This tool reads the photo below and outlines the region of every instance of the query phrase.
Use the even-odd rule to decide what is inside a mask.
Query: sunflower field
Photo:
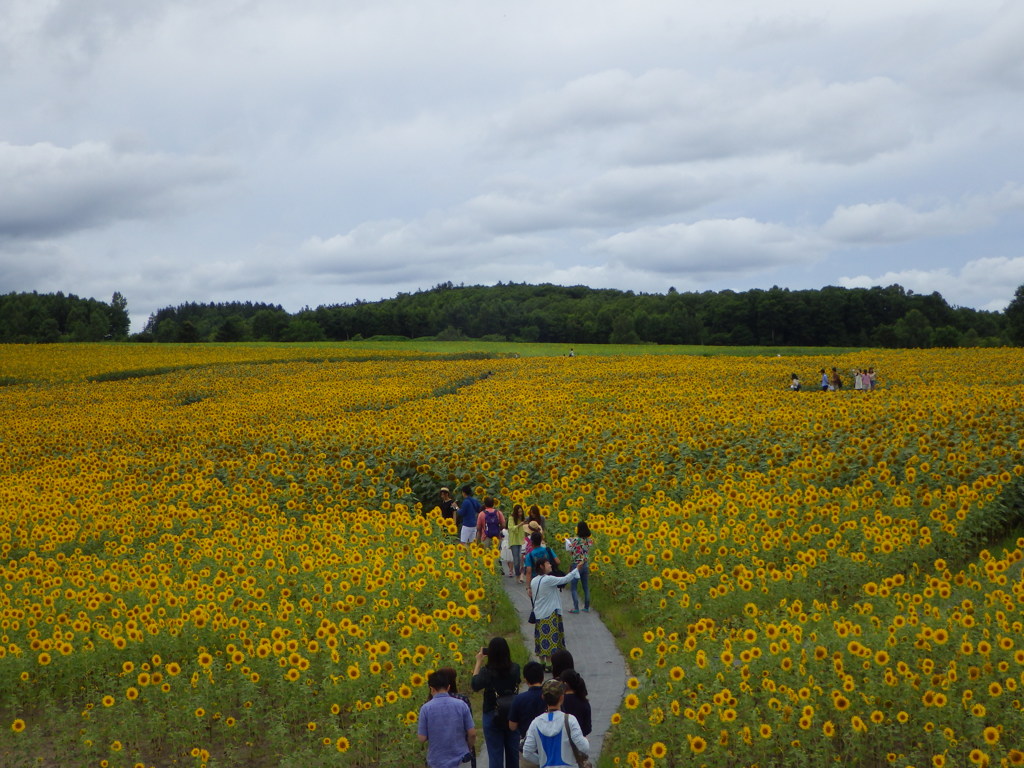
[[[414,728],[429,669],[454,665],[465,687],[474,652],[491,635],[491,617],[505,606],[493,554],[459,547],[435,508],[438,486],[468,483],[511,504],[539,504],[559,533],[586,517],[597,538],[593,580],[600,606],[622,605],[642,628],[628,652],[631,676],[601,763],[628,766],[947,766],[1024,765],[1024,539],[1006,538],[1024,519],[1024,354],[1019,350],[878,351],[825,358],[659,356],[434,360],[393,351],[380,356],[329,344],[318,346],[7,345],[0,354],[0,765],[133,766],[422,766]],[[877,391],[788,391],[790,372],[812,383],[820,367],[879,369]]]

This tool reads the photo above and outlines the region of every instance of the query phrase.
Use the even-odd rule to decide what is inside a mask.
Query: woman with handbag
[[[493,637],[486,648],[481,648],[476,657],[471,684],[473,691],[483,690],[482,716],[484,737],[488,756],[488,765],[494,768],[518,768],[518,731],[512,731],[508,726],[508,712],[520,686],[521,676],[519,665],[511,661],[510,649],[504,637]]]
[[[559,587],[579,578],[580,574],[574,569],[564,576],[555,576],[551,575],[552,563],[547,559],[541,559],[535,562],[536,573],[528,587],[528,592],[533,603],[535,654],[550,672],[549,661],[552,653],[565,648],[564,626],[561,614],[561,594]]]
[[[521,764],[535,767],[554,766],[577,766],[581,768],[591,768],[592,764],[588,755],[590,746],[575,717],[561,711],[561,704],[564,697],[564,684],[557,680],[549,680],[542,686],[542,697],[547,707],[546,712],[534,718],[528,730],[524,744]]]

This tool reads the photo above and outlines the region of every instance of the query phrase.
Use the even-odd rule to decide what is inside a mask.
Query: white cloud
[[[616,234],[593,244],[592,249],[606,253],[632,268],[668,274],[711,277],[740,273],[761,272],[788,265],[802,265],[820,258],[824,251],[824,244],[815,234],[776,224],[766,223],[747,218],[704,220],[689,224],[680,223],[644,228]]]
[[[839,285],[850,288],[897,284],[921,294],[929,294],[937,291],[951,304],[1002,312],[1012,299],[1016,288],[1024,283],[1024,257],[995,257],[971,260],[958,269],[940,268],[935,269],[893,270],[875,276],[863,275],[840,278]]]
[[[214,159],[170,157],[164,154],[122,153],[102,143],[84,143],[69,147],[59,147],[46,142],[24,147],[2,142],[0,146],[0,186],[5,192],[0,198],[0,237],[52,237],[121,220],[164,216],[186,207],[197,188],[221,182],[227,178],[229,171],[225,163]]]
[[[366,222],[346,233],[327,238],[311,237],[303,244],[303,255],[296,267],[308,275],[382,282],[415,281],[482,263],[513,258],[520,254],[536,252],[538,242],[525,236],[511,235],[487,235],[469,220],[438,215],[410,222],[397,220]]]
[[[1018,42],[1024,34],[1024,5],[996,0],[872,0],[842,5],[799,0],[683,5],[662,0],[594,5],[585,1],[453,4],[444,0],[293,0],[108,0],[87,8],[75,0],[6,0],[0,30],[0,277],[6,290],[61,290],[103,297],[122,289],[136,314],[188,300],[247,299],[280,302],[292,308],[427,287],[439,281],[553,280],[635,289],[752,287],[768,280],[792,288],[836,283],[854,253],[858,273],[926,280],[976,281],[977,289],[955,300],[983,307],[1003,299],[1006,288],[974,279],[963,252],[1014,259],[1013,244],[1024,240],[1024,217],[1017,215],[1024,183],[1022,69]]]
[[[957,203],[943,202],[924,211],[897,201],[869,204],[865,203],[838,207],[823,228],[823,234],[839,243],[857,244],[890,243],[963,234],[994,225],[1005,212],[1024,208],[1024,187],[1008,184],[994,194],[969,196]]]

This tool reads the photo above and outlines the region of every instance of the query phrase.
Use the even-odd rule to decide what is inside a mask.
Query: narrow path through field
[[[585,680],[592,709],[592,732],[588,737],[591,747],[590,755],[595,765],[602,749],[604,737],[610,726],[610,717],[617,711],[624,696],[626,679],[626,666],[611,634],[596,612],[573,614],[567,612],[572,605],[567,588],[562,594],[563,614],[568,650],[572,653],[576,669]],[[533,626],[527,620],[532,607],[524,587],[514,579],[502,577],[504,587],[519,615],[521,628],[527,647],[531,652],[534,646]],[[486,750],[483,746],[482,728],[478,728],[478,742],[482,749],[478,757],[478,768],[489,768]]]

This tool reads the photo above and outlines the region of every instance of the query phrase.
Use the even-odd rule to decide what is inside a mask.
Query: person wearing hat
[[[458,508],[458,504],[452,497],[449,487],[442,487],[439,492],[441,501],[439,506],[441,510],[442,518],[447,520],[455,518]]]
[[[539,766],[579,766],[579,758],[585,758],[589,753],[590,747],[588,739],[584,736],[578,722],[574,716],[561,712],[561,706],[565,690],[564,684],[558,680],[548,680],[542,685],[541,694],[547,708],[546,712],[534,718],[529,727],[523,746],[523,760]]]
[[[542,533],[542,528],[534,521],[527,519],[522,526],[524,533],[524,543],[522,549],[522,554],[524,561],[524,569],[525,567],[525,558],[529,555],[533,548],[532,538],[532,534],[536,532]]]

